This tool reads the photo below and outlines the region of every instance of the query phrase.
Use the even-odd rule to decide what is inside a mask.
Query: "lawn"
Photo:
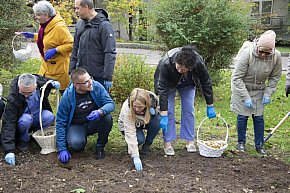
[[[136,172],[131,159],[127,152],[127,148],[124,138],[118,130],[117,123],[118,114],[122,104],[116,103],[116,109],[113,113],[114,124],[106,148],[106,157],[102,160],[96,160],[94,154],[97,135],[90,136],[86,148],[80,152],[71,152],[73,158],[66,164],[61,164],[57,158],[59,153],[55,152],[47,155],[41,155],[39,146],[35,141],[31,140],[29,152],[23,152],[16,151],[16,166],[10,166],[1,159],[0,164],[0,192],[38,192],[119,192],[233,192],[237,193],[252,192],[289,192],[290,187],[289,168],[290,158],[289,154],[290,142],[290,125],[288,120],[277,130],[266,145],[266,151],[271,156],[261,157],[255,152],[253,146],[253,129],[251,121],[248,125],[247,144],[247,153],[241,153],[235,152],[236,139],[235,122],[236,116],[229,110],[230,94],[230,71],[226,70],[221,73],[220,85],[214,87],[214,103],[217,113],[225,119],[229,130],[228,147],[220,158],[206,158],[197,153],[188,153],[185,149],[185,142],[180,140],[174,141],[175,156],[164,156],[163,147],[162,132],[158,134],[152,146],[152,152],[150,156],[141,156],[143,167],[143,172]],[[206,119],[200,127],[200,123],[206,116],[205,102],[200,91],[198,91],[195,103],[196,129],[200,128],[200,139],[211,138],[224,139],[226,135],[226,124],[220,119]],[[284,96],[285,74],[278,85],[278,90],[272,97],[272,103],[266,107],[265,118],[266,130],[276,125],[290,108],[289,99]],[[39,67],[39,61],[31,60],[15,68],[12,73],[0,70],[0,82],[5,84],[4,96],[7,95],[11,78],[22,72],[37,72]],[[179,128],[180,116],[180,104],[178,101],[176,105],[177,119],[177,128]],[[50,98],[55,110],[55,93],[51,93]],[[0,157],[4,157],[4,152],[0,151]]]
[[[290,53],[290,47],[276,47],[276,49],[280,51],[282,53]]]
[[[229,132],[229,145],[228,150],[235,150],[236,142],[237,138],[236,134],[235,125],[236,115],[230,111],[230,98],[231,94],[230,87],[230,78],[231,72],[228,70],[223,70],[221,73],[220,85],[214,87],[214,103],[216,111],[219,114],[225,119],[228,124]],[[289,99],[285,97],[284,85],[285,83],[285,75],[283,75],[278,85],[277,91],[271,98],[271,104],[267,105],[265,112],[265,135],[267,135],[271,128],[274,128],[290,109]],[[289,119],[276,131],[265,146],[267,151],[271,153],[273,156],[290,163],[290,119]],[[20,63],[17,68],[14,69],[12,73],[0,70],[1,76],[0,80],[4,87],[4,96],[7,96],[9,88],[9,80],[16,75],[25,72],[37,73],[40,63],[41,62],[35,58],[24,63]],[[114,127],[110,135],[110,141],[108,145],[115,149],[126,144],[125,143],[118,130],[117,123],[118,114],[122,104],[116,104],[116,109],[112,114],[114,118]],[[198,90],[195,105],[196,129],[197,129],[200,123],[206,116],[205,102],[200,90]],[[253,128],[251,119],[250,118],[248,123],[247,144],[249,155],[258,156],[254,149],[253,140]],[[223,127],[214,129],[208,134],[217,135],[221,138],[225,138],[225,127]],[[178,123],[180,119],[180,104],[178,99],[176,106],[177,117],[176,117]],[[163,142],[161,137],[159,137],[154,144],[158,148],[162,147]],[[184,142],[177,140],[175,146],[180,149],[184,147]],[[52,103],[55,104],[55,94],[53,94],[51,98]],[[95,141],[95,137],[91,137],[90,141]],[[94,143],[90,144],[92,149]]]

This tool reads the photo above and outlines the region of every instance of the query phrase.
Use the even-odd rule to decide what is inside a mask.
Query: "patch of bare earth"
[[[270,157],[260,158],[250,156],[244,153],[238,154],[229,152],[226,157],[216,158],[206,158],[201,156],[197,153],[188,153],[184,150],[177,151],[175,156],[171,157],[165,157],[162,150],[154,150],[151,156],[142,158],[144,170],[141,172],[136,172],[129,156],[125,150],[122,152],[111,152],[107,149],[105,159],[101,160],[96,160],[93,152],[89,150],[78,153],[73,153],[71,161],[67,164],[61,164],[57,159],[57,153],[46,155],[39,154],[39,149],[34,149],[26,153],[17,153],[17,165],[13,167],[6,164],[3,159],[3,152],[0,153],[2,159],[0,163],[0,192],[9,192],[13,193],[26,192],[33,192],[37,193],[46,192],[69,192],[78,188],[81,188],[89,192],[153,192],[232,192],[236,193],[243,192],[290,192],[290,174],[289,165]]]

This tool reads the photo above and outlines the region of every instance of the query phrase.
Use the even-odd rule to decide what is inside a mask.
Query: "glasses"
[[[88,85],[89,82],[93,80],[93,77],[92,76],[89,78],[90,79],[82,83],[77,83],[75,84]]]
[[[34,90],[30,92],[24,92],[20,90],[19,89],[19,93],[24,96],[27,97],[29,97],[34,94],[35,90]]]
[[[269,52],[259,51],[259,54],[270,55],[273,53]]]

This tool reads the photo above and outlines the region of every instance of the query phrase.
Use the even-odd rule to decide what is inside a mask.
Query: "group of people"
[[[67,146],[73,150],[80,150],[84,148],[87,135],[97,132],[99,133],[99,138],[96,149],[98,159],[104,158],[104,147],[107,142],[109,133],[112,126],[112,119],[110,114],[114,109],[114,103],[107,92],[112,86],[112,78],[116,57],[116,40],[113,28],[108,18],[107,12],[102,9],[94,9],[94,5],[92,0],[75,0],[75,12],[80,19],[76,25],[76,31],[73,38],[63,19],[50,2],[44,0],[36,2],[32,8],[37,22],[39,23],[39,28],[38,33],[26,32],[16,32],[21,34],[26,38],[33,38],[37,45],[40,53],[41,63],[40,69],[38,75],[26,73],[16,77],[11,83],[10,92],[5,108],[1,99],[0,110],[4,111],[2,118],[1,141],[3,149],[5,153],[5,161],[12,165],[16,163],[15,152],[16,148],[21,151],[26,151],[28,148],[28,142],[30,138],[30,133],[40,128],[39,119],[39,113],[42,115],[42,124],[44,128],[50,127],[55,121],[57,126],[57,141],[60,153],[58,158],[63,162],[68,162],[70,155],[67,150]],[[52,87],[58,89],[62,95],[58,113],[62,114],[56,120],[48,100],[48,96]],[[42,102],[43,108],[42,112],[39,112],[40,90],[44,83],[51,79],[55,80],[46,89],[44,98]]]
[[[116,56],[116,41],[113,29],[108,19],[108,14],[102,9],[94,10],[93,0],[75,0],[75,10],[80,19],[76,26],[76,32],[73,40],[60,16],[48,1],[39,1],[33,7],[35,15],[40,24],[39,33],[21,32],[26,38],[34,38],[37,43],[41,56],[42,62],[39,75],[26,73],[20,75],[12,80],[9,95],[2,118],[1,140],[3,149],[5,153],[5,160],[8,164],[15,165],[16,161],[15,154],[16,148],[21,151],[28,151],[29,133],[40,129],[39,116],[41,112],[43,128],[49,127],[56,121],[56,137],[59,154],[58,158],[62,163],[66,163],[72,158],[71,153],[85,149],[87,141],[87,136],[98,133],[97,143],[95,149],[96,159],[105,159],[105,147],[114,122],[110,113],[115,110],[115,104],[109,94],[109,90],[112,85],[112,79]],[[172,143],[176,138],[175,101],[176,92],[178,92],[181,100],[181,112],[180,139],[187,141],[185,147],[188,152],[196,152],[195,141],[195,126],[194,103],[196,88],[201,87],[206,103],[206,113],[208,118],[216,118],[212,84],[205,62],[194,46],[185,46],[172,49],[166,53],[157,66],[154,76],[154,85],[155,93],[141,88],[134,88],[123,104],[118,119],[118,126],[126,141],[131,158],[136,170],[141,171],[143,167],[140,156],[150,155],[150,147],[158,133],[162,128],[164,144],[164,154],[171,156],[176,155]],[[235,59],[235,66],[232,76],[232,91],[231,110],[237,114],[238,151],[245,151],[247,120],[250,115],[254,120],[255,143],[257,152],[262,155],[267,155],[262,147],[264,132],[264,106],[270,103],[270,98],[275,90],[282,71],[281,53],[275,49],[275,32],[270,30],[260,36],[239,53]],[[62,95],[55,118],[48,99],[51,88],[59,89]],[[44,100],[40,100],[40,88],[50,79],[54,79],[45,92]],[[290,92],[290,65],[289,63],[286,78],[285,92],[287,97]],[[43,106],[43,112],[39,111],[40,101]]]

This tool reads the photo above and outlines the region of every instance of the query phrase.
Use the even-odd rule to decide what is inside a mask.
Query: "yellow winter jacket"
[[[57,13],[55,17],[49,22],[44,31],[44,36],[43,40],[44,48],[44,54],[48,50],[52,48],[57,48],[57,53],[49,61],[45,61],[42,55],[41,57],[41,66],[39,72],[39,74],[46,77],[55,79],[59,81],[61,86],[59,90],[65,90],[70,82],[68,73],[70,56],[72,49],[73,42],[73,38],[70,33],[62,17]],[[37,43],[38,34],[34,34],[34,39]]]

